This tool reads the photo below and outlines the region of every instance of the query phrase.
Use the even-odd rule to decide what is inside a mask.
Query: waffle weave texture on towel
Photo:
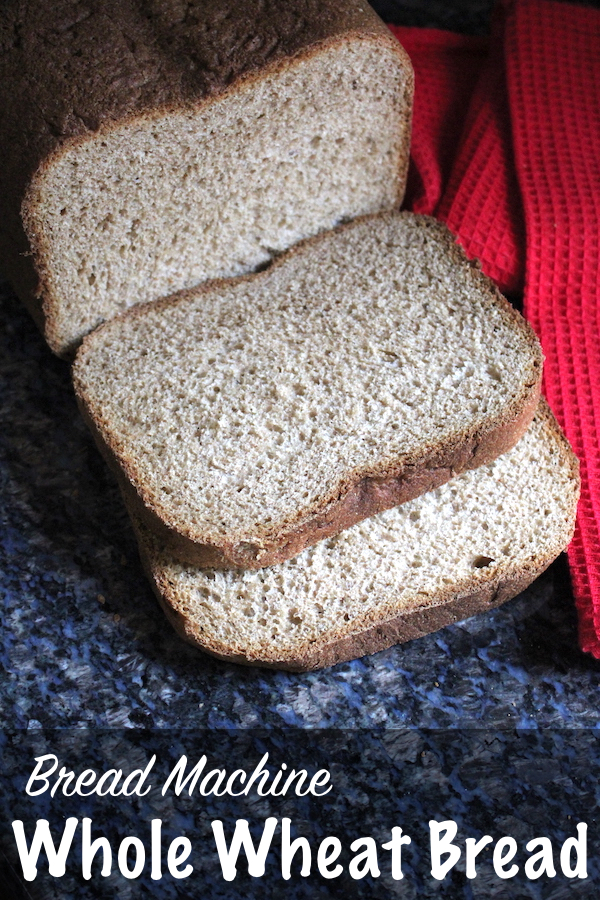
[[[524,310],[541,339],[546,358],[544,390],[582,464],[582,490],[575,536],[569,550],[572,580],[579,613],[582,648],[600,657],[600,181],[600,10],[541,0],[529,0],[510,7],[506,36],[507,71],[516,161],[524,207],[527,239]]]
[[[450,223],[469,252],[480,257],[484,270],[509,292],[519,286],[525,272],[524,311],[540,337],[545,356],[545,392],[582,464],[582,493],[575,537],[568,551],[573,587],[578,610],[581,648],[600,658],[600,406],[600,336],[599,332],[600,236],[600,10],[551,0],[518,0],[499,5],[487,61],[482,63],[482,46],[471,38],[448,33],[444,47],[440,31],[422,32],[418,41],[411,40],[414,29],[391,28],[411,55],[416,74],[414,140],[409,183],[414,183],[416,168],[420,178],[431,179],[419,195],[434,199],[425,209]],[[442,127],[445,142],[458,149],[452,166],[441,160],[450,173],[440,193],[435,167],[418,166],[419,160],[437,152]],[[435,82],[436,71],[454,82],[439,96],[452,98],[452,117],[438,100],[437,111],[420,92],[423,68],[428,68],[427,82]],[[457,72],[466,53],[481,72],[470,89]],[[455,91],[463,89],[462,117]],[[419,119],[426,108],[425,122]]]

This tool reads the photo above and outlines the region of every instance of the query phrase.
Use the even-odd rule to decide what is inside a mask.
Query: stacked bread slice
[[[578,486],[577,465],[547,407],[538,407],[543,358],[535,335],[439,222],[398,212],[406,180],[413,82],[408,57],[363,0],[291,0],[287,4],[188,2],[184,11],[164,0],[147,5],[113,0],[75,19],[68,0],[35,6],[24,19],[17,4],[8,5],[6,34],[19,34],[0,54],[0,104],[5,111],[4,160],[0,180],[5,226],[0,232],[2,262],[56,353],[76,356],[72,376],[83,415],[118,479],[138,536],[142,557],[165,611],[183,635],[214,655],[242,662],[301,670],[324,666],[407,639],[508,598],[534,578],[571,539]]]
[[[318,540],[439,485],[458,472],[486,463],[510,448],[528,427],[537,405],[542,367],[541,351],[532,330],[457,246],[446,228],[435,220],[404,213],[362,218],[304,243],[259,274],[205,286],[113,319],[87,337],[73,367],[74,385],[84,413],[132,505],[177,556],[200,566],[259,568],[287,559]]]
[[[314,668],[384,647],[507,599],[532,580],[570,540],[578,487],[575,462],[548,409],[538,406],[542,356],[531,329],[435,220],[406,213],[389,213],[360,219],[297,246],[260,274],[214,283],[131,311],[97,329],[84,340],[72,370],[81,410],[120,483],[138,533],[141,553],[157,593],[179,631],[211,653],[238,661],[296,669]]]
[[[579,488],[577,461],[543,400],[530,429],[514,448],[490,464],[461,474],[441,487],[399,507],[386,511],[311,547],[292,560],[260,571],[204,570],[178,561],[134,514],[133,518],[143,563],[169,620],[181,636],[212,654],[235,662],[302,671],[328,666],[410,640],[507,601],[529,585],[567,545],[571,539]]]

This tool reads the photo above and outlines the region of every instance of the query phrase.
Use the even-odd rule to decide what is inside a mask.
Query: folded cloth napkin
[[[568,552],[582,648],[600,659],[600,277],[600,10],[551,0],[505,0],[497,8],[490,41],[437,31],[390,26],[412,57],[416,79],[414,129],[407,206],[442,218],[458,235],[468,253],[480,259],[484,270],[509,294],[519,294],[524,285],[523,310],[540,337],[546,359],[543,390],[580,459],[582,470],[582,492],[575,537]]]

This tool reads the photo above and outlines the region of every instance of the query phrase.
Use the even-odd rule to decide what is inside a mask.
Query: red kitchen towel
[[[518,293],[523,287],[524,248],[523,221],[514,170],[508,106],[504,75],[502,34],[504,25],[499,12],[491,40],[436,30],[390,26],[411,57],[415,71],[415,102],[410,165],[405,205],[413,211],[439,216],[458,235],[468,254],[480,260],[484,271],[508,294]]]
[[[415,72],[415,92],[410,164],[405,203],[414,212],[432,215],[436,213],[453,164],[461,134],[467,104],[487,55],[489,43],[487,38],[471,37],[434,29],[391,26],[391,30],[399,39],[411,58]]]
[[[569,550],[573,587],[578,610],[581,647],[600,659],[600,310],[600,10],[548,0],[506,0],[498,11],[489,51],[481,40],[435,31],[391,27],[413,59],[416,77],[413,149],[407,203],[413,210],[431,213],[447,221],[470,254],[479,258],[485,271],[510,293],[519,290],[525,272],[524,311],[540,337],[546,358],[544,390],[582,463],[582,494],[575,537]]]
[[[454,231],[461,231],[461,240],[468,254],[481,260],[484,271],[509,295],[519,294],[523,290],[525,255],[524,225],[512,149],[510,119],[505,74],[503,37],[505,25],[503,11],[500,6],[495,13],[489,51],[470,102],[459,148],[446,188],[436,214]]]
[[[526,281],[523,310],[539,335],[545,354],[545,393],[580,460],[582,469],[582,491],[575,538],[569,550],[572,580],[579,614],[581,647],[600,657],[600,319],[600,11],[589,7],[574,6],[548,0],[525,0],[509,5],[505,37],[506,64],[516,166],[523,199],[526,230]]]

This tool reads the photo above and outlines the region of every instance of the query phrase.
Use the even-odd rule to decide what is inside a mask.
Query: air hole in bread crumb
[[[483,555],[476,557],[473,561],[473,567],[480,569],[480,568],[484,568],[488,566],[495,561],[493,560],[495,559]]]
[[[494,380],[498,382],[502,382],[502,377],[500,372],[498,368],[494,365],[489,365],[486,370],[488,375]]]

